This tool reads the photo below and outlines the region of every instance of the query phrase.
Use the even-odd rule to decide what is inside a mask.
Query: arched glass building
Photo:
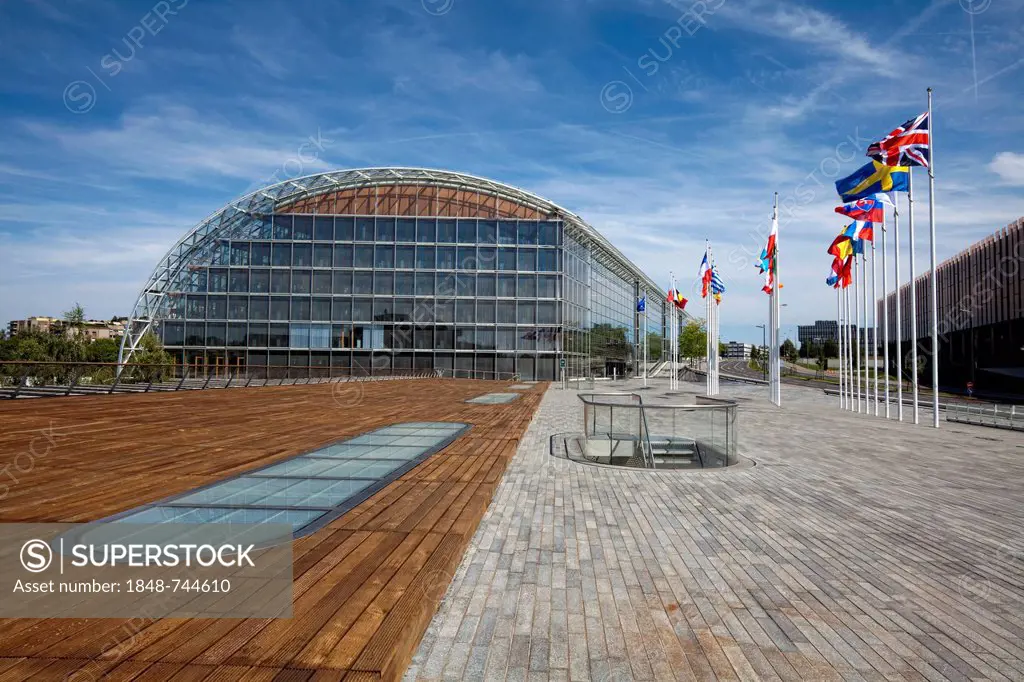
[[[646,295],[649,330],[665,339],[665,293],[582,218],[534,194],[497,182],[454,172],[408,168],[376,168],[322,173],[269,186],[235,200],[189,231],[160,261],[135,304],[122,345],[120,362],[129,362],[143,335],[152,330],[179,363],[204,371],[226,369],[280,376],[389,374],[396,371],[438,369],[449,375],[553,380],[563,367],[571,377],[631,372],[642,340],[643,314],[637,312],[637,299]]]

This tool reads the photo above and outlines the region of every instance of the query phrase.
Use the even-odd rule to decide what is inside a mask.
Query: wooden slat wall
[[[77,672],[80,679],[166,680],[398,679],[406,668],[542,396],[543,383],[506,405],[470,405],[465,398],[507,389],[507,383],[461,380],[365,382],[354,406],[349,385],[342,401],[335,401],[336,384],[156,394],[44,399],[0,402],[0,463],[19,461],[19,481],[0,502],[0,522],[84,522],[122,511],[388,424],[403,421],[461,421],[474,425],[466,435],[323,529],[294,543],[294,618],[288,619],[123,621],[71,619],[0,619],[0,680],[59,679]]]

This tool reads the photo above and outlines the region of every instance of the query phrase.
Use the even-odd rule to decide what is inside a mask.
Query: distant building
[[[22,332],[33,332],[71,335],[72,331],[62,319],[53,317],[35,316],[22,320],[14,320],[9,323],[9,334],[13,335]],[[99,339],[115,339],[123,336],[125,323],[123,318],[115,318],[111,321],[97,320],[86,320],[82,323],[81,332],[90,342]]]
[[[801,345],[808,343],[821,344],[829,341],[838,343],[838,323],[834,320],[818,320],[812,325],[798,325],[798,339]],[[863,332],[866,336],[866,342],[869,346],[874,340],[874,329],[868,328]],[[855,338],[858,328],[854,325],[851,329],[851,333]]]
[[[63,321],[58,318],[39,316],[35,316],[22,320],[12,320],[9,324],[9,332],[11,336],[20,332],[30,332],[53,333],[59,331],[63,326]]]
[[[732,341],[730,341],[726,346],[724,357],[729,358],[748,359],[752,356],[753,345],[748,343],[743,343]]]

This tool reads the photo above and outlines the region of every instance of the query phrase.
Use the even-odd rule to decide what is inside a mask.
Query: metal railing
[[[120,366],[115,363],[39,361],[0,361],[0,399],[124,393],[138,393],[305,384],[432,378],[469,378],[519,381],[518,375],[514,373],[435,369],[386,369],[361,366],[325,366],[321,367],[274,365],[251,366],[235,365],[127,364]]]
[[[1016,430],[1024,430],[1024,410],[1018,415],[1015,405],[1002,405],[987,403],[976,404],[960,402],[951,402],[945,405],[945,415],[946,421],[964,423]]]
[[[674,468],[685,455],[692,454],[698,468],[713,468],[729,466],[738,462],[738,444],[736,434],[737,404],[730,401],[698,397],[697,404],[683,405],[645,403],[641,395],[634,393],[591,393],[578,395],[584,406],[583,452],[590,461],[648,468]]]

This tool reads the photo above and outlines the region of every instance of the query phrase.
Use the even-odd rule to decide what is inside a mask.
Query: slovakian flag
[[[858,238],[873,240],[873,229],[876,224],[881,227],[884,222],[884,202],[873,196],[848,203],[835,208],[836,213],[853,218],[855,222],[864,223],[858,227]]]
[[[883,192],[908,191],[909,187],[909,166],[888,166],[877,160],[873,160],[850,175],[835,182],[835,187],[843,202],[850,202]]]
[[[917,166],[928,167],[930,163],[930,142],[929,121],[927,112],[907,121],[891,132],[882,140],[871,144],[867,150],[866,155],[879,161],[887,166]]]
[[[702,286],[702,298],[706,298],[708,294],[708,290],[712,277],[712,269],[709,263],[708,253],[706,251],[700,266],[698,275],[701,280]]]

